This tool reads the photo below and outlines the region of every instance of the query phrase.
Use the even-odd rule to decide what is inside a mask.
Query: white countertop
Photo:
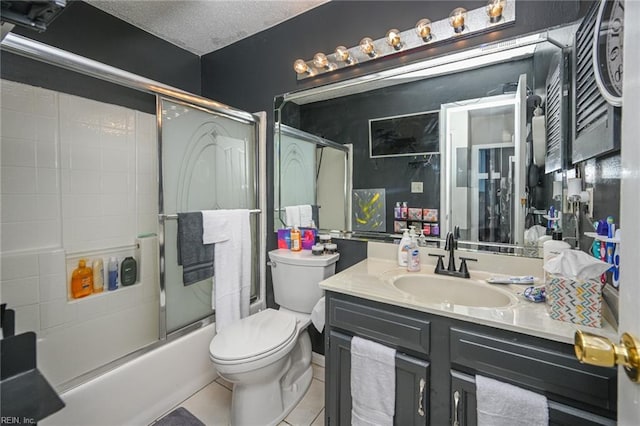
[[[505,307],[493,308],[462,306],[449,303],[425,303],[417,298],[396,288],[391,282],[396,276],[417,274],[445,279],[443,275],[433,275],[434,266],[432,261],[423,263],[421,272],[407,272],[405,267],[399,267],[395,260],[378,257],[369,258],[321,282],[320,287],[326,290],[447,317],[526,334],[556,341],[573,344],[575,331],[578,329],[607,337],[613,341],[618,341],[617,330],[607,321],[603,319],[602,328],[593,328],[555,320],[550,318],[545,304],[529,302],[519,295],[529,285],[493,285],[486,283],[486,279],[500,274],[470,269],[470,282],[479,286],[488,286],[511,295],[512,303]],[[518,263],[518,259],[494,255],[489,258],[493,264],[513,262]],[[520,271],[522,275],[536,275],[535,272]],[[369,255],[377,251],[370,248]],[[487,261],[478,263],[487,265]]]

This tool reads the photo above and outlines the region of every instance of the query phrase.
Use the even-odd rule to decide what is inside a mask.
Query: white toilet
[[[295,252],[279,249],[269,252],[275,301],[281,306],[279,310],[267,309],[240,320],[226,327],[214,337],[210,345],[210,356],[220,376],[234,384],[232,396],[231,424],[235,426],[275,425],[282,421],[304,395],[312,381],[311,360],[311,344],[306,328],[311,323],[310,314],[323,293],[317,283],[334,274],[339,254],[317,256],[306,250]]]

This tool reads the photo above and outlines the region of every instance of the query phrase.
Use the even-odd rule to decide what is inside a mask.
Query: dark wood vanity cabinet
[[[482,375],[546,395],[548,401],[550,425],[615,425],[617,373],[614,369],[582,365],[575,358],[571,345],[390,305],[327,291],[327,329],[325,334],[326,390],[326,425],[351,425],[350,354],[351,337],[358,335],[396,349],[396,400],[394,425],[477,425],[475,374]]]

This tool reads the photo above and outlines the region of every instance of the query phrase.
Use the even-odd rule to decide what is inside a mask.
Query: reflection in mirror
[[[552,199],[553,180],[562,181],[567,163],[566,152],[568,121],[566,98],[570,91],[567,75],[562,73],[563,80],[550,80],[555,68],[566,69],[574,27],[569,26],[490,45],[458,52],[343,82],[287,94],[277,99],[277,115],[279,123],[325,139],[353,146],[353,197],[369,194],[379,203],[383,201],[384,229],[377,232],[361,232],[360,227],[352,226],[358,218],[355,205],[349,220],[340,230],[354,230],[343,235],[350,238],[369,237],[397,238],[399,229],[414,225],[437,244],[441,236],[458,225],[462,231],[459,245],[463,247],[537,256],[537,250],[525,252],[526,233],[536,225],[541,226],[543,234],[547,223],[543,216],[552,204],[560,211],[559,199]],[[388,119],[426,116],[434,111],[440,111],[436,116],[440,135],[438,148],[406,150],[407,146],[420,146],[420,138],[434,132],[409,130],[402,134],[401,126],[391,123],[392,140],[400,140],[406,147],[395,149],[385,147],[384,156],[372,151],[372,125]],[[556,90],[563,105],[549,104],[550,90]],[[276,175],[276,195],[287,184]],[[544,119],[533,120],[534,110]],[[553,128],[545,127],[545,112],[547,123],[555,123]],[[433,120],[427,120],[430,129],[435,128]],[[544,161],[549,159],[549,166],[546,171]]]
[[[525,143],[519,142],[524,133],[523,124],[526,120],[526,75],[522,74],[514,93],[461,101],[442,105],[442,139],[447,147],[443,159],[445,174],[445,188],[442,203],[445,213],[445,229],[459,228],[461,240],[488,243],[522,244],[524,233],[524,215],[522,211],[526,204],[524,175],[520,174],[526,163],[520,159],[524,152]]]
[[[276,179],[274,203],[276,211],[274,229],[293,226],[300,227],[314,226],[320,229],[331,230],[351,230],[349,221],[351,182],[351,146],[337,143],[282,124],[276,125],[274,139],[276,144],[275,153],[274,175]]]

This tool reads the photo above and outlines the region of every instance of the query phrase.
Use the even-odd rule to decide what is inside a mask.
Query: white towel
[[[312,310],[311,316],[311,320],[316,329],[321,333],[323,331],[325,323],[325,297],[321,297]]]
[[[297,207],[299,207],[300,215],[300,226],[303,227],[310,227],[312,223],[313,219],[312,213],[312,209],[311,205],[301,205]]]
[[[548,409],[547,400],[545,396],[505,383],[484,377],[476,375],[477,422],[478,426],[548,426]]]
[[[249,307],[251,280],[251,247],[249,210],[244,209],[236,210],[211,210],[203,211],[203,244],[215,243],[214,254],[214,288],[212,300],[212,306],[216,312],[216,330],[220,331],[223,327],[248,315]]]
[[[382,345],[356,336],[351,339],[351,375],[350,379],[352,402],[352,425],[374,425],[378,426],[393,425],[393,419],[395,412],[395,350]]]
[[[285,206],[285,216],[286,226],[291,227],[299,228],[301,225],[300,210],[299,206]]]

